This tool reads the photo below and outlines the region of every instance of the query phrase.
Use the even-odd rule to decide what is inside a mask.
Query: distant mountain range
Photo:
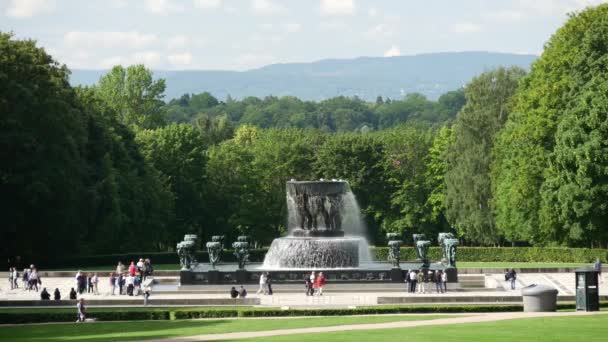
[[[320,100],[340,95],[349,96],[356,96],[369,101],[375,100],[378,95],[395,99],[414,92],[421,93],[434,100],[445,92],[456,89],[464,85],[480,73],[498,66],[519,66],[527,69],[538,56],[503,53],[479,52],[460,52],[458,53],[434,53],[394,57],[363,57],[352,59],[329,59],[308,63],[296,63],[274,64],[246,71],[217,71],[195,70],[173,71],[154,70],[155,77],[167,79],[166,100],[178,97],[186,93],[199,93],[207,91],[220,99],[225,99],[227,95],[237,98],[252,96],[262,97],[270,95],[279,96],[295,96],[307,100]],[[73,70],[70,82],[74,85],[89,85],[95,83],[106,70]]]

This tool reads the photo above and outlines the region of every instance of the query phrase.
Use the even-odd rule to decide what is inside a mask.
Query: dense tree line
[[[379,96],[375,103],[368,103],[360,99],[340,96],[319,102],[303,101],[295,97],[279,97],[269,96],[264,98],[248,97],[241,100],[235,100],[229,97],[226,101],[220,101],[208,93],[196,94],[186,94],[178,99],[171,100],[165,108],[168,114],[168,120],[180,123],[214,120],[225,120],[233,125],[248,124],[263,128],[293,128],[316,129],[326,132],[365,132],[384,129],[408,122],[419,122],[431,124],[443,124],[453,120],[465,101],[462,89],[443,94],[437,101],[431,101],[420,94],[410,94],[401,99],[393,100]]]
[[[544,53],[527,74],[519,68],[499,68],[481,74],[460,90],[446,94],[434,103],[415,93],[399,100],[379,99],[373,104],[354,98],[339,97],[319,102],[307,102],[291,97],[273,97],[218,100],[208,93],[189,95],[165,103],[163,80],[155,80],[144,66],[115,67],[91,88],[72,88],[68,82],[69,71],[30,40],[17,40],[6,34],[0,34],[0,191],[5,256],[35,256],[80,253],[89,254],[145,250],[168,250],[187,232],[198,233],[204,241],[214,234],[226,234],[230,240],[241,234],[252,235],[259,244],[266,244],[286,230],[285,182],[290,179],[340,178],[348,180],[359,202],[372,242],[382,244],[384,232],[421,232],[432,236],[441,231],[454,231],[465,243],[491,245],[522,243],[537,245],[606,246],[608,214],[608,129],[608,44],[608,4],[575,14],[548,42]]]

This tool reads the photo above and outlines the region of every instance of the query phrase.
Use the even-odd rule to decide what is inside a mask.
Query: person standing
[[[117,280],[119,289],[119,295],[123,295],[123,288],[125,284],[125,278],[123,273],[120,273]]]
[[[13,274],[14,288],[17,289],[18,287],[19,274],[18,271],[17,267],[14,267],[13,270]]]
[[[93,287],[93,292],[95,295],[99,295],[98,286],[99,278],[97,274],[98,273],[94,273],[94,274],[91,280]]]
[[[323,287],[324,287],[326,283],[326,279],[322,271],[321,273],[320,271],[319,275],[316,280],[318,291],[318,292],[321,297],[323,294]]]
[[[256,294],[260,294],[261,293],[266,294],[266,273],[264,272],[262,273],[261,274],[259,280],[259,288]]]
[[[516,284],[517,274],[515,270],[511,268],[509,276],[511,288],[513,290],[517,289],[516,288]]]
[[[92,277],[91,273],[88,273],[86,278],[87,280],[87,293],[89,293],[93,292],[93,288]]]
[[[410,293],[415,293],[417,280],[417,275],[414,269],[412,269],[409,274],[410,284]]]
[[[75,322],[84,322],[86,318],[85,314],[86,312],[84,300],[85,299],[81,298],[80,299],[77,304],[77,321]]]
[[[417,285],[418,287],[417,292],[420,293],[425,293],[424,290],[425,273],[421,268],[418,272],[417,277]]]
[[[125,270],[125,267],[123,263],[119,261],[116,268],[116,274],[123,274]]]
[[[309,296],[310,294],[310,288],[312,287],[312,283],[310,281],[310,277],[306,275],[305,276],[305,282],[306,292],[306,296]]]
[[[11,267],[8,272],[8,279],[11,291],[12,290],[14,289],[13,274],[13,268]]]
[[[112,296],[115,295],[115,291],[116,287],[117,279],[115,276],[114,272],[111,272],[109,276],[109,283],[111,290],[111,292],[110,292]]]
[[[268,295],[273,295],[272,284],[272,278],[270,273],[267,273],[266,281],[267,287]]]
[[[39,288],[38,290],[39,280],[37,271],[35,268],[30,271],[30,272],[29,278],[30,288],[35,288],[36,292],[38,292]]]
[[[443,284],[443,292],[446,292],[447,294],[447,285],[448,277],[447,272],[443,271],[441,275],[441,280]]]
[[[23,289],[25,290],[29,290],[29,271],[28,269],[24,269],[23,271],[22,280]]]
[[[435,278],[434,276],[436,291],[438,293],[443,293],[442,280],[443,272],[440,270],[438,270],[435,274]]]
[[[57,301],[61,300],[61,294],[58,288],[56,288],[54,292],[54,300]]]
[[[133,276],[135,276],[136,272],[136,267],[134,263],[135,262],[131,262],[128,270],[130,275]]]
[[[126,281],[127,289],[127,295],[132,296],[133,296],[134,286],[134,281],[135,279],[133,275],[129,274],[127,277]]]
[[[315,287],[316,277],[315,272],[311,272],[310,279],[310,283],[311,285],[309,289],[309,294],[310,296],[314,296]]]

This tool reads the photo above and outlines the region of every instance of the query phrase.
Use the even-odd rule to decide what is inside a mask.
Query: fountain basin
[[[272,243],[266,255],[262,269],[328,269],[355,268],[359,266],[359,248],[365,240],[358,237],[285,237],[275,239]]]

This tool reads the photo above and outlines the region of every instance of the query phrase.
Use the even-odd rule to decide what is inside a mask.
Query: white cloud
[[[105,48],[128,48],[135,49],[144,48],[154,44],[159,40],[154,34],[142,34],[136,31],[126,32],[122,32],[118,31],[114,32],[97,32],[71,31],[64,34],[64,43],[70,48],[81,47],[94,49]]]
[[[238,69],[243,70],[259,67],[270,64],[275,62],[274,56],[266,54],[247,53],[237,57],[235,63]]]
[[[530,15],[555,16],[565,17],[566,13],[578,11],[590,6],[594,6],[607,2],[604,0],[536,0],[532,1],[528,0],[518,0],[515,4],[516,10]]]
[[[49,13],[54,11],[56,5],[54,0],[11,0],[6,11],[6,15],[10,17],[19,18],[29,18],[39,14],[45,13]]]
[[[146,67],[151,68],[159,66],[161,62],[161,54],[155,51],[142,51],[126,56],[113,56],[105,59],[101,61],[100,66],[105,69],[110,68],[116,65],[122,65],[124,66],[138,64],[144,64]]]
[[[281,13],[286,11],[286,9],[277,3],[276,3],[271,0],[252,0],[252,9],[254,13],[258,14],[267,15],[271,15]]]
[[[508,23],[512,23],[521,21],[527,16],[524,12],[516,10],[504,9],[506,10],[501,10],[489,12],[482,13],[482,17],[491,22]]]
[[[388,25],[383,23],[375,26],[371,28],[364,33],[364,36],[369,39],[379,39],[389,37],[393,35],[394,33],[394,29]]]
[[[321,0],[320,7],[321,13],[328,15],[350,15],[354,14],[355,10],[355,5],[354,0]]]
[[[384,52],[384,57],[390,57],[401,56],[401,52],[398,46],[394,45],[392,45],[389,49]]]
[[[298,23],[289,23],[285,25],[285,31],[288,33],[293,33],[301,31],[302,27],[302,25]]]
[[[222,3],[222,0],[194,0],[194,6],[201,9],[215,9],[221,7]]]
[[[192,64],[193,57],[190,53],[187,52],[183,53],[170,55],[167,57],[170,64],[177,67],[184,67],[188,66]]]
[[[145,5],[147,10],[153,13],[160,14],[167,14],[171,12],[180,12],[184,10],[184,8],[179,2],[172,0],[146,0]]]
[[[170,37],[167,42],[167,49],[172,50],[180,49],[185,47],[191,44],[191,40],[188,36],[182,35],[176,35],[171,37]]]
[[[371,17],[377,17],[380,13],[378,9],[374,7],[371,7],[368,11],[368,15]]]
[[[461,34],[476,33],[481,31],[482,29],[483,28],[479,25],[471,22],[463,22],[453,25],[451,29],[453,31],[452,32]]]

